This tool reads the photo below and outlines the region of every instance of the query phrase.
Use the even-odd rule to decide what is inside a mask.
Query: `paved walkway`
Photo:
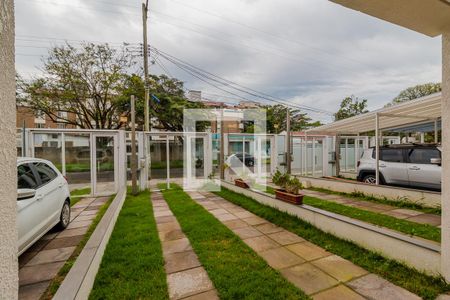
[[[70,257],[78,244],[80,243],[100,208],[108,201],[109,197],[103,197],[99,198],[85,198],[81,200],[71,208],[71,222],[65,231],[57,232],[51,230],[19,257],[19,300],[40,299],[52,280],[57,274],[61,268]]]
[[[348,206],[355,207],[360,209],[374,212],[394,217],[398,219],[404,219],[413,222],[435,226],[440,228],[441,222],[441,216],[433,214],[423,213],[424,212],[408,209],[400,208],[393,206],[367,201],[361,200],[354,198],[333,194],[324,193],[305,189],[301,192],[308,196],[315,197],[317,198],[334,202]]]
[[[209,300],[219,299],[216,291],[207,273],[199,261],[188,240],[182,231],[178,222],[168,206],[160,191],[154,190],[151,195],[154,214],[156,220],[159,236],[161,240],[167,278],[169,295],[170,299]]]
[[[385,300],[394,299],[420,299],[420,297],[377,276],[344,259],[325,250],[282,228],[276,226],[246,210],[208,192],[188,192],[190,196],[235,233],[249,246],[265,259],[269,265],[278,270],[291,282],[315,299],[381,299]]]

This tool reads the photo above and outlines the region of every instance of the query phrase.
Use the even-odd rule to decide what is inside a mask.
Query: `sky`
[[[390,101],[403,89],[418,84],[441,81],[441,37],[431,38],[343,7],[326,0],[189,0],[150,0],[148,30],[149,44],[167,53],[202,69],[239,84],[301,107],[315,119],[324,122],[332,121],[331,114],[337,111],[342,99],[351,95],[368,100],[370,110],[380,108]],[[67,42],[77,45],[82,41],[107,42],[114,46],[127,42],[136,45],[142,42],[141,1],[98,0],[16,0],[16,66],[18,73],[27,79],[42,75],[42,62],[50,47]],[[186,89],[201,90],[205,98],[232,103],[247,99],[270,103],[266,100],[234,91],[240,96],[229,94],[194,77],[152,52],[150,72],[154,74],[166,74],[184,81]]]

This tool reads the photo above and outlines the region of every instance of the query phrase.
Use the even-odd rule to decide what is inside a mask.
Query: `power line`
[[[273,102],[298,108],[299,109],[303,109],[325,114],[332,115],[333,113],[326,111],[303,105],[297,105],[289,102],[288,100],[275,97],[265,93],[244,86],[232,81],[223,78],[219,76],[209,72],[201,69],[178,58],[155,48],[156,47],[152,47],[153,51],[157,52],[160,56],[171,62],[181,68],[185,70],[187,69],[191,72],[195,73],[200,76],[242,92],[258,98]]]

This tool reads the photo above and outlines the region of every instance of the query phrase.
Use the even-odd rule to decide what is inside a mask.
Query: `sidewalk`
[[[174,299],[199,300],[204,299],[213,300],[218,299],[217,292],[214,287],[205,270],[199,261],[188,240],[182,231],[178,222],[168,206],[160,191],[153,190],[151,196],[154,214],[157,225],[159,235],[162,245],[163,254],[165,262],[165,268],[167,276],[168,290],[170,299]]]
[[[187,192],[190,196],[236,234],[250,247],[263,258],[275,269],[279,270],[284,277],[315,299],[421,299],[416,295],[408,291],[389,282],[384,279],[361,268],[348,261],[321,248],[286,230],[277,226],[258,216],[211,193],[205,192]]]
[[[410,209],[400,208],[394,206],[356,199],[356,198],[347,197],[339,195],[331,194],[315,191],[305,189],[301,192],[307,196],[309,196],[349,206],[390,216],[400,219],[404,219],[413,222],[424,224],[428,224],[437,227],[441,227],[441,215],[430,214]]]

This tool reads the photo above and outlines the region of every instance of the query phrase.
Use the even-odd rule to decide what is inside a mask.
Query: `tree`
[[[413,87],[410,87],[400,92],[398,96],[396,97],[389,103],[385,106],[387,107],[395,105],[422,97],[439,92],[443,89],[441,89],[441,84],[439,83],[427,83],[425,84],[417,85]]]
[[[344,119],[358,115],[368,112],[367,107],[367,99],[359,100],[359,98],[353,95],[344,99],[343,99],[340,105],[340,109],[336,112],[334,116],[336,121]]]
[[[271,106],[266,106],[267,118],[267,132],[270,133],[277,134],[281,132],[286,130],[286,107],[282,105],[279,104]],[[319,121],[311,122],[312,119],[305,113],[302,113],[298,110],[290,109],[291,121],[291,131],[302,131],[314,127],[320,126],[321,124]]]
[[[152,128],[163,129],[170,131],[183,131],[183,109],[204,108],[203,104],[198,102],[192,102],[187,99],[185,95],[182,81],[174,78],[170,78],[165,75],[156,76],[152,74],[149,78],[149,85],[151,98],[150,101],[150,117],[152,121]],[[136,99],[136,121],[139,125],[144,123],[144,80],[139,76],[134,74],[127,77],[120,98],[120,111],[126,115],[129,111],[128,107],[131,95],[135,95]],[[202,130],[206,126],[206,122],[200,122],[200,126],[196,130]]]
[[[126,74],[134,63],[131,56],[124,47],[117,49],[112,48],[107,44],[101,44],[83,43],[79,49],[69,44],[52,48],[49,52],[49,56],[44,62],[43,68],[45,75],[20,85],[21,90],[19,94],[24,96],[17,100],[22,101],[32,109],[42,111],[54,122],[69,124],[83,128],[112,129],[120,126],[119,121],[119,97],[125,83],[128,78]],[[57,113],[59,112],[67,112],[67,117]],[[71,117],[73,113],[77,118]]]

